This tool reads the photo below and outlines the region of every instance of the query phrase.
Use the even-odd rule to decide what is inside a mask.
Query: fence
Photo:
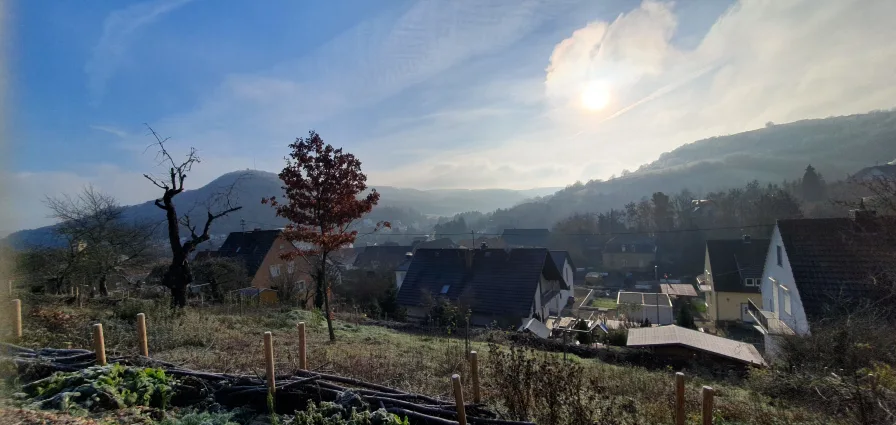
[[[265,371],[265,379],[269,393],[273,394],[276,390],[275,380],[274,343],[272,333],[266,331],[263,335]],[[675,376],[674,386],[675,390],[675,425],[685,424],[685,375],[679,371]],[[467,424],[462,381],[460,375],[453,374],[450,379],[455,401],[457,423],[464,425]],[[472,401],[477,405],[481,403],[481,387],[478,352],[470,351],[467,357],[470,367],[470,375],[472,386]],[[141,356],[149,357],[148,338],[149,331],[145,313],[139,313],[136,318],[137,342],[136,349]],[[102,323],[95,323],[93,327],[93,347],[98,365],[106,365],[106,351]],[[713,417],[714,391],[711,387],[705,385],[702,389],[702,424],[707,425],[712,424]],[[299,322],[296,327],[297,331],[299,364],[300,370],[307,371],[306,327],[304,322]],[[21,300],[13,299],[10,320],[12,324],[12,335],[15,340],[22,340],[22,321]]]

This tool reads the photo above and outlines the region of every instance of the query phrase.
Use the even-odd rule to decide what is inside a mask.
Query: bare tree
[[[91,280],[95,279],[101,296],[108,296],[107,280],[111,274],[121,269],[147,259],[155,229],[155,225],[146,221],[130,220],[124,217],[123,210],[113,196],[101,192],[88,185],[78,196],[47,197],[46,203],[59,223],[55,226],[55,231],[66,241],[67,245],[58,284],[63,285],[78,268]]]
[[[159,149],[157,156],[161,164],[169,167],[168,174],[162,177],[144,174],[146,178],[163,191],[163,196],[153,203],[165,212],[168,238],[172,256],[172,260],[160,283],[171,291],[172,307],[185,307],[187,302],[187,287],[193,280],[188,258],[198,245],[210,239],[209,231],[214,220],[241,209],[241,207],[232,205],[231,200],[232,186],[206,206],[206,219],[201,231],[197,231],[197,225],[188,213],[179,217],[173,199],[184,191],[184,182],[193,165],[201,161],[195,148],[191,148],[185,159],[180,162],[176,162],[164,145],[169,138],[161,138],[152,128],[147,125],[155,141],[150,147],[155,146]],[[189,232],[189,236],[181,243],[181,225]]]

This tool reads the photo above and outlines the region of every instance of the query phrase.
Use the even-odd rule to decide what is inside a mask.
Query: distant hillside
[[[540,202],[528,203],[496,213],[493,221],[520,227],[535,227],[550,226],[558,220],[577,212],[602,211],[650,196],[654,192],[676,193],[686,188],[697,194],[733,187],[739,187],[752,180],[775,183],[801,178],[806,165],[811,164],[829,181],[839,180],[870,165],[884,164],[896,158],[896,111],[877,111],[871,113],[802,121],[786,124],[769,124],[764,128],[732,135],[715,137],[690,143],[663,154],[655,161],[641,167],[636,171],[608,181],[591,181],[571,186]]]
[[[509,207],[532,198],[556,192],[559,188],[544,188],[520,191],[499,189],[471,190],[423,190],[399,188],[387,186],[371,186],[381,193],[380,203],[371,214],[370,219],[378,220],[401,221],[405,224],[427,221],[426,215],[438,215],[451,216],[457,213],[476,210],[489,211],[503,207]],[[245,228],[250,229],[257,227],[269,228],[286,226],[285,220],[276,217],[272,208],[260,202],[262,198],[280,194],[282,183],[276,174],[262,171],[239,171],[225,174],[203,187],[193,190],[187,190],[175,198],[179,213],[186,213],[192,209],[197,219],[204,223],[205,205],[214,201],[216,194],[234,187],[232,199],[243,209],[216,221],[212,229],[214,234],[222,235],[243,229],[241,220],[245,220]],[[16,232],[9,235],[6,241],[16,248],[31,245],[47,245],[53,242],[52,226]],[[164,220],[163,212],[155,206],[151,200],[144,203],[127,207],[125,213],[128,219]]]

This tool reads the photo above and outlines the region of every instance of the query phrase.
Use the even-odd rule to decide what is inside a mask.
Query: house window
[[[306,284],[304,280],[301,280],[297,282],[296,286],[298,290],[304,290]]]
[[[746,279],[745,280],[745,285],[748,286],[758,286],[758,279],[752,278],[748,278]]]
[[[776,253],[777,265],[779,266],[783,266],[783,252],[782,248],[780,245],[776,246]]]
[[[792,315],[791,298],[790,293],[788,289],[782,286],[781,288],[783,297],[784,310],[788,315]]]
[[[287,265],[287,273],[290,274],[294,273],[295,267],[295,263],[294,261],[290,261]]]
[[[621,266],[623,267],[627,266],[627,259],[622,259],[621,262]]]
[[[269,268],[271,276],[277,278],[275,277],[279,277],[280,273],[280,265],[271,265]]]
[[[444,285],[441,289],[440,294],[447,294],[450,288],[450,285]]]

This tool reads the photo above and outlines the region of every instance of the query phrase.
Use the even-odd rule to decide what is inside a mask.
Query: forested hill
[[[381,195],[380,203],[368,216],[372,221],[399,221],[406,225],[419,227],[422,231],[430,227],[430,215],[448,216],[471,210],[491,211],[501,207],[511,206],[529,199],[554,193],[559,187],[525,190],[485,189],[479,190],[422,190],[372,185]],[[263,171],[238,171],[225,174],[204,186],[183,192],[175,200],[180,215],[192,211],[195,219],[204,220],[206,204],[214,204],[223,192],[230,191],[232,201],[243,209],[215,221],[212,232],[217,235],[225,235],[230,232],[259,227],[267,229],[285,226],[285,220],[276,217],[272,208],[260,202],[262,198],[280,194],[282,183],[276,174]],[[54,238],[51,226],[11,233],[6,240],[11,246],[19,248],[32,245],[52,245]],[[163,220],[163,213],[150,200],[141,204],[126,207],[124,212],[127,219]]]
[[[594,180],[572,185],[550,197],[496,212],[492,222],[519,227],[549,227],[559,220],[574,213],[604,211],[613,208],[621,208],[627,203],[649,197],[656,192],[677,193],[686,188],[697,195],[717,190],[741,186],[752,180],[776,183],[800,178],[809,163],[828,181],[840,180],[866,166],[886,163],[896,158],[896,111],[877,111],[872,113],[801,121],[785,124],[767,124],[765,128],[732,135],[715,137],[690,143],[663,154],[655,161],[641,167],[636,171],[605,181]]]

